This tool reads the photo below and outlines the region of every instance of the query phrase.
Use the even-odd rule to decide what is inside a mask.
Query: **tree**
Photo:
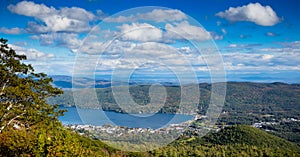
[[[29,129],[33,126],[39,123],[45,123],[50,122],[57,121],[57,117],[63,114],[64,111],[58,110],[58,106],[54,105],[49,105],[47,102],[47,98],[58,95],[58,94],[62,94],[62,90],[54,87],[50,83],[54,81],[43,73],[35,73],[33,68],[29,63],[28,65],[23,62],[27,59],[25,55],[18,55],[13,49],[8,46],[6,39],[1,38],[0,41],[0,133],[8,127],[21,128]]]

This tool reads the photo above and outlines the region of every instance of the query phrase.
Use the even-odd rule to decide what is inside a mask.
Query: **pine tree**
[[[35,125],[41,123],[45,123],[58,120],[56,118],[64,112],[59,110],[58,111],[58,106],[52,105],[47,104],[47,98],[58,95],[58,94],[62,94],[62,90],[54,87],[50,84],[53,80],[43,73],[35,73],[33,68],[29,63],[28,65],[23,62],[27,59],[25,55],[18,55],[13,49],[8,46],[6,39],[1,38],[0,41],[0,133],[8,127],[21,128],[29,129]]]

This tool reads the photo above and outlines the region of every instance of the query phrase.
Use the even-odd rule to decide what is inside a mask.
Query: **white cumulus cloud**
[[[218,16],[222,18],[224,18],[231,22],[242,21],[247,21],[256,23],[257,25],[266,26],[272,26],[280,22],[280,20],[277,15],[275,11],[269,6],[263,6],[259,3],[248,3],[250,4],[246,5],[234,8],[235,7],[231,7],[227,10],[226,11],[217,13],[216,16]]]
[[[27,60],[34,60],[47,59],[55,57],[53,54],[50,54],[42,52],[32,48],[26,49],[26,48],[15,45],[9,44],[9,47],[13,48],[16,52],[17,54],[21,55],[25,55],[27,56]]]
[[[12,28],[10,28],[10,29],[5,27],[1,27],[0,29],[0,33],[9,34],[20,34],[22,31],[22,29],[16,27]]]
[[[170,9],[166,10],[160,9],[155,9],[150,12],[143,13],[139,13],[134,15],[126,16],[110,17],[105,19],[106,22],[135,22],[139,20],[144,20],[160,22],[173,21],[180,21],[186,19],[187,19],[187,17],[184,13],[179,10],[175,9]]]
[[[152,25],[145,23],[134,23],[130,24],[124,24],[119,27],[121,35],[121,37],[123,40],[127,40],[144,41],[158,41],[162,40],[163,34],[163,33],[160,29],[155,27]]]
[[[22,1],[14,5],[9,5],[8,8],[11,12],[17,14],[35,18],[38,21],[34,21],[29,22],[27,27],[27,31],[31,33],[35,33],[58,32],[62,31],[67,32],[82,32],[90,30],[91,27],[89,23],[92,21],[97,19],[97,16],[92,13],[81,8],[75,7],[70,7],[72,8],[65,7],[58,9],[53,7],[49,7],[43,4],[37,4],[33,2],[29,1]]]
[[[211,34],[203,28],[201,27],[191,25],[186,21],[182,21],[184,22],[176,23],[174,25],[170,24],[169,23],[165,25],[165,29],[167,30],[166,36],[169,38],[174,39],[180,39],[193,40],[202,41],[211,39]]]

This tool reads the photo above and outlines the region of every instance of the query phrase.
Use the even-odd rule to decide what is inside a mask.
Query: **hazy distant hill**
[[[85,77],[75,79],[77,80],[76,84],[74,81],[74,83],[76,86],[76,88],[104,88],[111,87],[111,81],[110,79],[100,78],[102,79],[97,78],[93,79]],[[71,76],[61,75],[51,75],[50,77],[54,79],[53,85],[57,87],[66,89],[67,88],[72,88],[72,84],[73,84]],[[153,82],[148,81],[132,80],[129,83],[129,85],[131,85],[141,84],[145,85],[153,83]],[[168,86],[176,85],[176,83],[168,82],[161,82],[161,84]],[[115,85],[120,85],[124,83],[124,82],[119,81],[115,81],[114,84]]]
[[[79,82],[75,83],[74,83],[76,86],[77,87],[85,88],[86,87],[104,88],[112,86],[109,80],[95,80],[95,81],[89,78],[83,77],[79,79],[76,80]],[[49,77],[52,77],[54,81],[53,84],[54,86],[65,89],[68,88],[72,88],[72,83],[73,85],[72,78],[71,76],[59,75],[54,75]]]

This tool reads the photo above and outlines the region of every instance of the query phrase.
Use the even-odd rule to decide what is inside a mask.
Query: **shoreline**
[[[155,113],[137,113],[139,112],[133,113],[129,113],[117,110],[108,110],[97,108],[91,108],[77,107],[76,105],[72,106],[57,105],[61,108],[69,108],[84,109],[97,110],[101,110],[105,112],[111,112],[125,114],[135,115],[136,113],[137,115],[140,114],[144,115],[151,114],[149,115],[161,114],[176,115],[183,115],[192,116],[196,116],[199,114],[195,113],[181,113],[167,112],[163,112],[159,111]]]

